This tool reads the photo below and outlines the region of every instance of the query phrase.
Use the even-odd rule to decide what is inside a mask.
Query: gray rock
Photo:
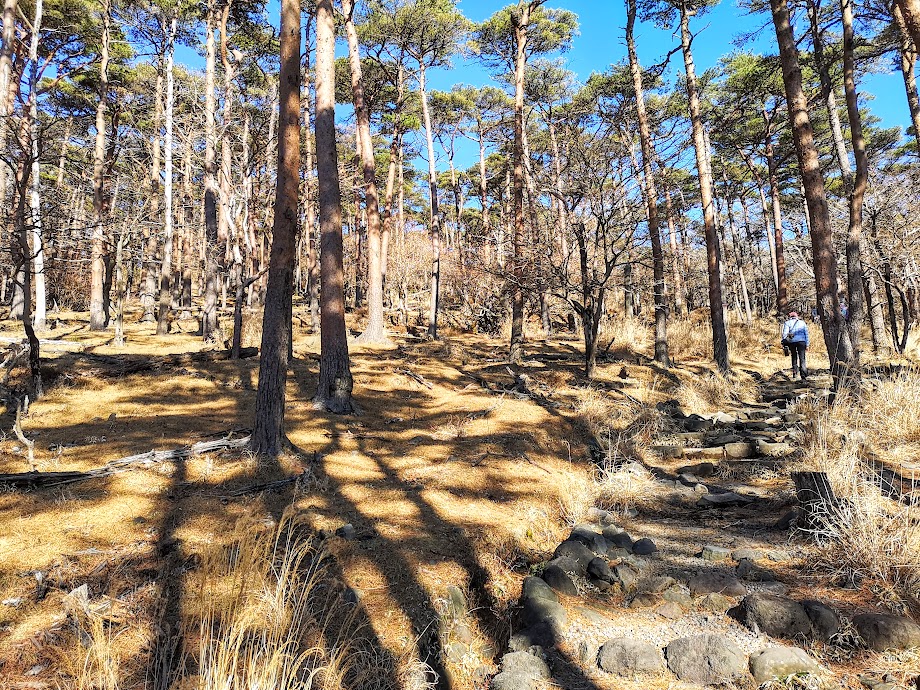
[[[633,547],[633,541],[629,534],[624,531],[621,531],[617,533],[609,533],[605,530],[604,538],[612,548],[620,548],[625,549],[632,553]]]
[[[355,539],[357,535],[356,531],[352,524],[348,523],[340,527],[335,530],[335,535],[348,541],[351,541]]]
[[[741,604],[741,617],[744,624],[755,632],[759,631],[772,637],[793,639],[798,636],[809,637],[812,631],[811,622],[803,606],[796,601],[780,596],[764,593],[757,593],[746,596]]]
[[[761,567],[755,564],[751,561],[747,559],[742,559],[738,565],[736,572],[741,579],[751,582],[774,582],[776,579],[775,575],[769,570]]]
[[[920,647],[920,627],[915,622],[908,618],[885,614],[862,614],[854,617],[853,622],[861,637],[869,648],[879,652],[889,649],[901,650]]]
[[[638,585],[638,590],[651,593],[660,593],[677,583],[671,576],[655,576],[645,578],[640,581]]]
[[[741,436],[733,434],[716,433],[708,442],[708,446],[724,446],[728,444],[740,442],[743,440]]]
[[[582,576],[586,573],[587,567],[590,562],[595,556],[594,552],[582,543],[578,541],[570,540],[566,540],[559,545],[554,552],[554,558],[565,557],[576,563],[579,569],[578,575]]]
[[[538,681],[524,674],[510,671],[502,671],[492,678],[490,685],[491,690],[533,690],[538,686]]]
[[[508,648],[511,651],[532,651],[536,648],[544,648],[548,649],[554,647],[561,638],[559,630],[552,624],[544,622],[520,630],[509,639]]]
[[[677,470],[678,474],[691,474],[701,478],[706,478],[712,476],[716,470],[716,465],[709,462],[703,462],[696,464],[682,467]]]
[[[706,685],[727,684],[748,676],[748,661],[741,649],[730,640],[718,635],[706,634],[676,639],[668,644],[665,651],[668,667],[683,681]]]
[[[609,511],[595,507],[590,507],[587,512],[587,516],[591,521],[601,525],[607,525],[613,523],[613,517]]]
[[[527,576],[522,583],[522,589],[521,600],[533,599],[534,600],[544,600],[558,603],[558,598],[555,593],[544,580],[531,576]]]
[[[661,603],[661,597],[657,594],[646,592],[639,592],[634,596],[629,605],[630,609],[649,608]]]
[[[617,560],[626,561],[631,560],[633,556],[630,549],[622,548],[612,548],[608,553],[608,559],[613,560]]]
[[[806,600],[801,602],[808,616],[811,621],[814,634],[821,640],[827,642],[841,630],[841,622],[839,617],[835,610],[819,601],[811,600]]]
[[[742,442],[737,442],[725,444],[724,448],[726,457],[733,459],[746,459],[754,457],[755,453],[755,448],[753,444],[741,441]]]
[[[760,560],[766,556],[762,550],[751,548],[740,548],[734,550],[732,553],[732,558],[737,561],[749,560],[753,561]]]
[[[698,604],[700,611],[707,611],[715,613],[725,613],[733,605],[733,601],[724,595],[717,593],[710,593],[701,598]]]
[[[556,564],[549,564],[543,571],[541,577],[554,591],[570,596],[576,596],[578,591],[574,583],[566,571]]]
[[[610,583],[614,582],[614,575],[606,560],[598,557],[593,559],[589,564],[587,570],[588,576],[594,579],[605,581]]]
[[[767,457],[785,457],[795,452],[795,449],[789,443],[772,443],[758,439],[757,444],[757,450],[760,455]]]
[[[656,552],[658,549],[654,541],[648,538],[643,538],[633,543],[633,553],[637,555],[649,555]]]
[[[758,683],[764,683],[773,679],[783,679],[790,676],[809,673],[816,674],[821,671],[820,666],[801,649],[794,647],[773,646],[750,656],[750,671]]]
[[[527,651],[519,651],[506,654],[502,657],[501,666],[503,671],[508,671],[518,673],[523,673],[535,679],[540,678],[545,679],[551,677],[550,670],[545,661],[541,658]]]
[[[608,640],[600,649],[598,653],[598,665],[607,672],[623,677],[631,677],[637,674],[651,674],[663,672],[665,668],[665,663],[660,650],[650,644],[636,640],[624,638]]]
[[[613,540],[616,535],[625,533],[625,530],[614,524],[608,524],[602,531],[602,535],[609,544],[613,544]]]
[[[699,432],[711,430],[713,426],[711,421],[703,418],[698,415],[694,414],[682,420],[682,425],[685,430],[689,432]]]
[[[711,420],[713,423],[729,425],[734,424],[738,421],[736,417],[722,411],[720,411],[713,414]]]
[[[458,587],[450,584],[447,588],[449,613],[455,617],[464,616],[468,613],[469,609],[464,592]]]
[[[547,562],[547,567],[550,565],[556,565],[571,576],[578,577],[583,572],[582,569],[577,562],[570,558],[566,557],[558,557],[560,558],[555,558]]]
[[[638,582],[639,573],[635,568],[626,564],[621,564],[613,568],[614,579],[620,586],[624,592],[629,592],[636,589]]]
[[[665,590],[661,593],[663,599],[667,602],[674,603],[686,609],[693,607],[694,603],[692,598],[688,591],[680,585],[674,585]]]
[[[557,602],[544,599],[524,599],[521,603],[521,622],[524,627],[530,627],[545,623],[558,634],[567,623],[567,614],[564,608]]]
[[[579,525],[574,528],[568,538],[568,540],[578,541],[582,543],[598,555],[606,555],[608,547],[608,545],[601,533],[597,532],[589,525]]]
[[[745,497],[734,492],[729,491],[721,493],[709,493],[702,496],[697,502],[697,506],[702,507],[726,507],[744,505],[750,503],[752,499]]]
[[[683,608],[677,603],[668,601],[663,603],[655,609],[655,612],[665,618],[670,620],[674,620],[680,618],[684,612]]]
[[[719,573],[703,573],[690,579],[689,584],[690,593],[695,597],[702,596],[711,593],[717,593],[733,597],[744,596],[747,591],[743,584],[738,581],[735,577]]]
[[[728,559],[731,555],[731,551],[727,548],[711,545],[705,545],[702,550],[701,556],[704,560],[711,561],[719,561]]]

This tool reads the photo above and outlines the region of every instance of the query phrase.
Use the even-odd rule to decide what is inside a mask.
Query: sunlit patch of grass
[[[757,400],[757,383],[750,375],[743,372],[734,372],[727,375],[713,372],[704,375],[684,380],[675,392],[675,396],[685,413],[707,413],[725,410],[732,406],[745,401]]]

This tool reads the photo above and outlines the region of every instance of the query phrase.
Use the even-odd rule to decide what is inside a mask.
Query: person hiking
[[[795,310],[788,313],[788,318],[783,325],[781,335],[781,342],[784,348],[788,350],[791,355],[792,367],[792,377],[799,375],[803,381],[808,375],[805,358],[807,349],[810,343],[809,331],[806,322],[801,319]]]

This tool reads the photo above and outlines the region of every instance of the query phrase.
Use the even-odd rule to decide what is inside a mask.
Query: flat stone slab
[[[757,683],[764,683],[773,679],[784,679],[790,676],[805,674],[818,674],[822,668],[800,648],[773,646],[753,655],[750,659],[750,670]]]
[[[598,665],[607,672],[623,677],[631,677],[637,674],[655,674],[665,671],[665,662],[659,649],[648,643],[637,640],[625,638],[618,638],[607,641],[600,649],[598,653]]]
[[[748,676],[748,659],[737,645],[729,639],[718,635],[708,634],[677,639],[668,644],[665,651],[668,667],[683,681],[705,685],[715,685],[728,684]]]

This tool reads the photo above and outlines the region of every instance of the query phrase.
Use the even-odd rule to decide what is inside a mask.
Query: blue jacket
[[[810,343],[809,333],[807,325],[800,317],[795,319],[788,319],[784,324],[782,330],[782,339],[798,343],[804,343],[807,348]]]

